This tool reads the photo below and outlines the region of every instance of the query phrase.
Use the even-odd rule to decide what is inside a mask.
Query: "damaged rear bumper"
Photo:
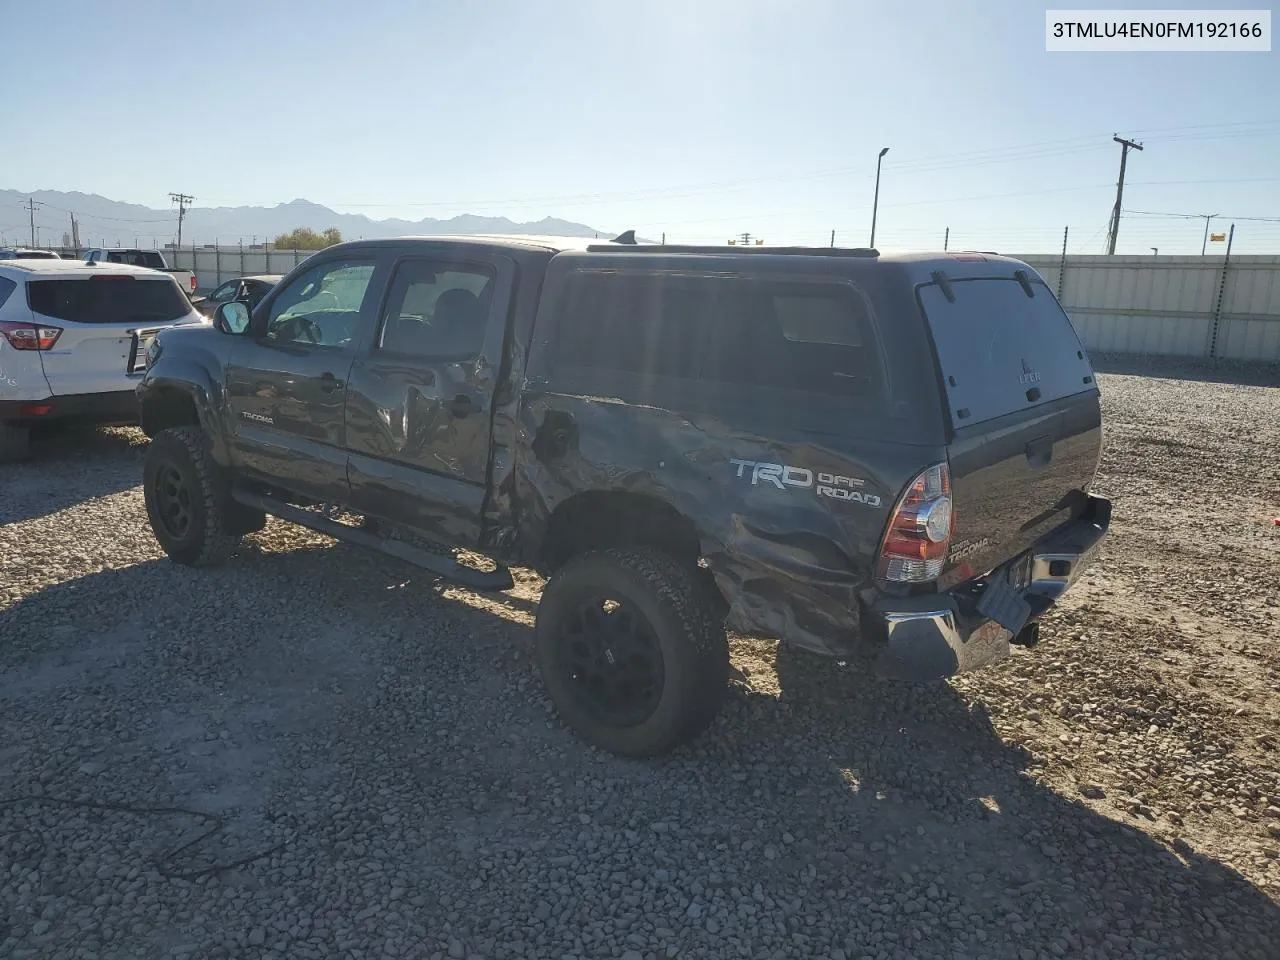
[[[1109,528],[1111,505],[1109,500],[1092,497],[1090,507],[1083,517],[1039,542],[1029,552],[1010,561],[980,579],[946,593],[907,597],[880,597],[869,610],[870,626],[884,639],[876,666],[885,675],[907,680],[935,680],[972,670],[1009,656],[1012,644],[1034,644],[1037,621],[1092,563]]]

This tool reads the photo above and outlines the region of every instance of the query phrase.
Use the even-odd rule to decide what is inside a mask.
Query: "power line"
[[[674,199],[767,182],[808,180],[862,173],[862,168],[846,166],[813,171],[619,191],[521,197],[418,201],[335,201],[333,206],[357,208],[400,207],[443,208],[473,205],[529,205],[545,203],[568,203],[577,201],[644,202],[657,197],[670,197]],[[991,149],[945,153],[904,160],[895,164],[895,169],[905,172],[919,173],[1071,155],[1105,149],[1095,142],[1098,134],[1076,137]],[[1279,130],[1250,130],[1221,134],[1209,133],[1183,137],[1154,138],[1166,143],[1182,139],[1233,139],[1242,137],[1280,135]],[[1172,127],[1153,130],[1181,131],[1203,129],[1211,130],[1260,123],[1255,121],[1243,121],[1235,123],[1204,125],[1200,127]],[[248,201],[217,198],[208,202],[240,205],[269,204],[273,201]],[[1209,181],[1159,181],[1163,183],[1196,183],[1251,182],[1213,180]],[[1280,121],[1264,121],[1273,125]]]
[[[1240,221],[1275,222],[1280,223],[1280,217],[1238,216],[1215,214],[1211,215],[1182,213],[1168,213],[1132,210],[1127,210],[1123,213],[1128,216],[1144,216],[1187,219],[1200,219],[1206,216],[1221,217],[1231,220]]]
[[[1209,124],[1144,129],[1133,131],[1134,135],[1142,135],[1148,137],[1153,134],[1211,129],[1217,129],[1268,124],[1280,124],[1280,118],[1276,119],[1237,121]]]

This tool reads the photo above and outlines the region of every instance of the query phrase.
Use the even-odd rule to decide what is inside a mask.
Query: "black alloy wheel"
[[[191,491],[178,467],[173,462],[165,462],[156,470],[153,480],[153,494],[157,517],[166,534],[176,540],[184,540],[191,530],[192,518],[192,508]]]
[[[662,697],[664,680],[664,663],[661,649],[651,624],[634,606],[624,601],[603,596],[594,596],[579,605],[565,618],[559,639],[559,661],[571,688],[583,708],[600,722],[612,727],[629,727],[642,723],[652,715]]]

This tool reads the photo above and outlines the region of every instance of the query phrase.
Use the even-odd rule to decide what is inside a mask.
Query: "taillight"
[[[45,351],[52,349],[62,332],[62,328],[41,324],[7,321],[0,321],[0,333],[14,350]]]
[[[196,291],[197,287],[197,279],[194,274],[192,274],[189,281],[190,291],[193,295]]]
[[[878,565],[878,575],[882,580],[905,583],[921,583],[937,579],[942,571],[948,551],[953,527],[953,517],[949,471],[945,462],[928,468],[916,477],[901,496],[891,517],[882,543]]]

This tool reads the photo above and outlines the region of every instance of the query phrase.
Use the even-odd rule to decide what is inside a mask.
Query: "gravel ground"
[[[1117,502],[1107,555],[1045,625],[1039,648],[938,690],[892,686],[758,640],[734,639],[735,685],[722,717],[696,746],[658,763],[625,762],[587,748],[554,721],[529,658],[531,613],[540,583],[526,573],[513,595],[490,598],[439,585],[410,567],[274,522],[224,568],[196,573],[163,560],[147,529],[138,481],[144,438],[132,429],[79,432],[39,442],[32,462],[0,471],[0,958],[189,957],[655,958],[668,957],[1085,958],[1280,957],[1280,561],[1279,389],[1104,375],[1108,443],[1097,486]]]

